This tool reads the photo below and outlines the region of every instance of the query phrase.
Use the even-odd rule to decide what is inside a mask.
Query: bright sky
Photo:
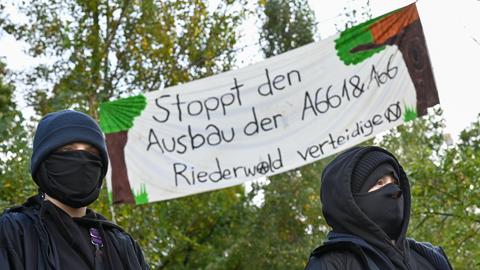
[[[480,0],[439,1],[429,0],[419,0],[417,3],[428,46],[441,103],[447,122],[446,130],[455,137],[475,119],[480,110],[477,102],[480,98],[480,87],[475,80],[480,76],[478,65],[480,60]],[[335,23],[340,23],[343,19],[338,16],[343,10],[345,6],[353,3],[360,5],[367,1],[339,0],[309,0],[319,23],[318,27],[320,36],[325,38],[336,33]],[[0,38],[0,57],[6,57],[8,68],[17,71],[30,67],[36,61],[22,53],[25,46],[17,42],[11,37],[3,34]],[[241,42],[240,47],[247,45],[240,55],[243,60],[240,66],[259,61],[261,57],[256,46],[251,46],[258,42],[254,24],[250,22],[244,26],[244,37]],[[375,17],[411,3],[413,1],[399,0],[370,0],[372,15]]]

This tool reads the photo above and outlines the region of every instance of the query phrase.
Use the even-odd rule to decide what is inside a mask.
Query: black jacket
[[[55,270],[60,269],[59,262],[59,257],[61,253],[54,244],[51,237],[41,217],[42,205],[42,197],[38,195],[28,199],[24,205],[6,210],[0,217],[0,269],[31,270]],[[148,269],[141,250],[137,243],[125,232],[119,227],[97,214],[97,219],[85,219],[84,222],[88,222],[90,226],[100,228],[104,237],[107,239],[110,244],[109,249],[115,249],[115,253],[110,253],[106,249],[103,256],[108,256],[108,254],[119,254],[118,258],[114,258],[119,260],[124,269]]]
[[[342,269],[376,269],[370,265],[376,265],[380,270],[387,269],[427,270],[432,269],[448,270],[452,269],[445,254],[441,248],[435,247],[427,243],[420,243],[406,237],[410,214],[411,197],[408,179],[402,167],[398,164],[400,169],[399,180],[404,200],[404,219],[400,235],[394,245],[385,232],[365,215],[356,204],[351,191],[351,178],[354,167],[362,156],[370,151],[381,151],[395,158],[392,154],[378,147],[355,147],[341,154],[331,163],[326,167],[322,175],[321,201],[323,214],[327,222],[333,229],[327,242],[312,252],[306,270]]]

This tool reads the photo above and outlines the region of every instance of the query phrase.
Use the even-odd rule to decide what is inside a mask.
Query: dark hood
[[[322,211],[327,222],[333,229],[334,232],[352,234],[360,237],[390,258],[393,264],[400,269],[406,268],[405,261],[408,254],[407,250],[406,233],[410,217],[410,210],[411,200],[410,189],[408,179],[403,169],[393,155],[382,148],[369,146],[370,147],[356,147],[346,151],[341,154],[325,168],[322,175],[321,192],[321,201],[323,205]],[[381,229],[363,213],[354,200],[351,189],[351,180],[353,170],[361,157],[371,151],[381,151],[391,156],[398,165],[400,186],[404,199],[404,219],[400,235],[394,246],[390,239],[385,232]]]

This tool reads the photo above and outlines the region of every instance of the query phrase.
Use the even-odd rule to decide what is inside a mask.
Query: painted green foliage
[[[405,105],[404,109],[404,113],[403,117],[405,122],[407,122],[413,120],[417,118],[417,113],[415,109],[415,108]]]
[[[135,202],[137,205],[144,204],[149,202],[147,190],[145,184],[141,184],[140,189],[136,191],[134,190],[132,190],[133,195],[134,193]]]
[[[146,106],[146,98],[140,94],[140,95],[124,98],[109,102],[103,103],[100,106],[100,119],[99,123],[102,130],[106,134],[123,131],[130,129],[133,125],[134,118],[140,115]]]
[[[368,50],[357,52],[351,52],[351,50],[359,45],[365,44],[369,44],[374,43],[373,37],[370,28],[377,21],[385,16],[385,15],[370,20],[348,29],[342,32],[341,33],[339,38],[335,40],[335,47],[337,51],[337,54],[344,63],[348,65],[353,64],[357,64],[377,53],[383,50],[386,47],[384,46]]]
[[[149,203],[148,194],[145,184],[141,184],[140,190],[138,192],[132,189],[132,192],[134,196],[135,202],[137,205]],[[109,203],[112,203],[113,199],[113,195],[112,191],[108,191],[108,197]]]

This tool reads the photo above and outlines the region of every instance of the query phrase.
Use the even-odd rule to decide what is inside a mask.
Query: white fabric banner
[[[417,91],[398,44],[385,44],[382,49],[356,64],[346,64],[337,54],[336,43],[340,35],[287,52],[251,66],[154,92],[145,93],[146,105],[126,133],[128,139],[123,149],[128,182],[137,203],[165,200],[237,185],[246,181],[287,171],[326,157],[373,137],[378,133],[399,125],[417,116]],[[113,184],[109,181],[110,191]]]

